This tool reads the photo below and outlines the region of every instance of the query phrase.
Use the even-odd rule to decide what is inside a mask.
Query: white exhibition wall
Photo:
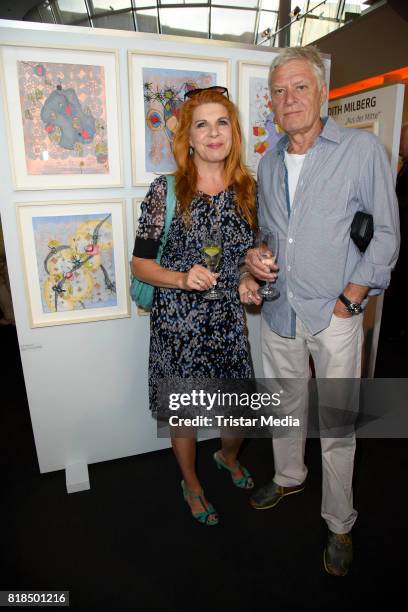
[[[9,136],[0,140],[0,208],[24,375],[39,464],[40,472],[67,469],[67,490],[72,491],[89,487],[86,464],[152,451],[168,446],[170,441],[156,437],[156,424],[148,411],[147,370],[149,335],[149,317],[139,315],[132,303],[131,316],[99,321],[32,327],[25,283],[25,271],[34,262],[24,262],[21,242],[25,237],[19,235],[16,211],[24,203],[48,202],[53,203],[85,200],[124,201],[126,213],[126,246],[129,262],[133,248],[134,228],[132,199],[144,197],[147,186],[136,186],[135,172],[132,179],[132,126],[136,152],[136,163],[140,154],[138,145],[137,120],[131,122],[129,98],[128,52],[159,53],[171,58],[173,54],[205,57],[208,61],[226,58],[230,67],[228,86],[233,100],[237,103],[239,62],[262,64],[266,70],[277,50],[225,43],[139,33],[5,21],[0,21],[0,43],[7,49],[9,45],[44,47],[63,49],[78,48],[92,51],[117,50],[119,63],[118,85],[119,123],[118,145],[122,160],[123,186],[76,188],[33,189],[29,182],[19,190],[15,188],[8,140],[13,137],[13,124],[9,129],[4,97],[0,99],[0,132]],[[261,376],[258,315],[248,315],[252,353],[256,375]],[[329,76],[330,63],[327,58],[327,72]],[[24,160],[18,159],[15,164],[24,164]]]

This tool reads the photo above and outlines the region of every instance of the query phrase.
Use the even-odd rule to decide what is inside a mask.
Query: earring
[[[191,158],[194,154],[194,149],[190,144],[189,149],[189,155]]]

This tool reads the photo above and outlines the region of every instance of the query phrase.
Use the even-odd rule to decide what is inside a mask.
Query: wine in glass
[[[259,257],[264,264],[271,267],[277,260],[279,245],[279,236],[277,231],[266,228],[260,227],[257,233],[256,242]],[[258,289],[257,292],[265,301],[271,301],[276,299],[280,296],[280,292],[272,285],[272,282],[266,282],[263,286]]]
[[[222,253],[222,246],[220,230],[218,226],[212,226],[209,230],[205,231],[202,249],[203,256],[206,267],[212,272],[216,272],[220,262]],[[217,300],[223,297],[224,293],[222,290],[213,286],[212,288],[202,294],[205,299],[210,300]]]

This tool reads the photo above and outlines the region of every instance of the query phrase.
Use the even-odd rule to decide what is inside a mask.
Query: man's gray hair
[[[315,73],[317,79],[319,90],[321,90],[323,85],[325,82],[325,69],[321,53],[317,47],[313,46],[309,46],[307,47],[289,47],[280,52],[273,61],[270,67],[268,81],[269,89],[271,90],[273,71],[278,67],[292,60],[304,60],[308,62]]]

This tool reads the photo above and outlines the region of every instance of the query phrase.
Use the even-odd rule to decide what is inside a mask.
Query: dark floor
[[[177,612],[203,610],[210,612],[236,612],[302,610],[350,610],[351,606],[367,610],[386,605],[392,611],[398,600],[405,597],[407,535],[407,497],[408,445],[406,440],[359,440],[355,474],[355,505],[360,514],[354,531],[355,561],[351,573],[345,578],[331,578],[322,570],[322,554],[325,538],[325,528],[320,516],[321,468],[318,441],[310,439],[307,450],[308,478],[306,490],[302,494],[283,500],[277,508],[263,512],[252,510],[248,504],[247,493],[233,487],[226,472],[216,470],[210,455],[218,446],[217,440],[199,444],[198,467],[205,483],[207,496],[215,505],[222,518],[220,525],[212,528],[201,526],[192,520],[182,499],[177,467],[169,450],[89,466],[92,490],[70,495],[66,493],[64,471],[39,475],[14,327],[0,327],[0,343],[3,360],[2,370],[3,390],[7,388],[8,396],[2,402],[0,413],[2,537],[0,543],[0,589],[70,590],[72,610],[100,611]],[[270,440],[252,440],[247,443],[240,459],[250,468],[259,484],[273,476]],[[407,376],[408,351],[395,343],[390,346],[382,346],[378,371],[381,376]]]

